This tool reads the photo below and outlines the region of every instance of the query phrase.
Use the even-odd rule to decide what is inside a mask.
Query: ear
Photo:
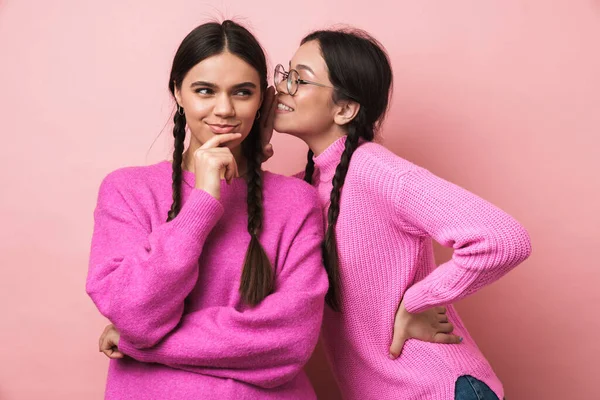
[[[347,124],[353,120],[359,112],[360,108],[360,104],[356,102],[352,101],[343,101],[345,102],[340,102],[339,106],[335,113],[334,118],[334,122],[338,125],[342,126]]]
[[[176,98],[177,105],[183,107],[182,104],[182,99],[180,87],[179,89],[176,84],[174,90],[175,100]]]

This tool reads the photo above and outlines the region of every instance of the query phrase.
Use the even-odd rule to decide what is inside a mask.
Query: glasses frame
[[[278,64],[275,69],[274,76],[274,83],[277,88],[278,75],[282,75],[283,79],[278,83],[281,83],[285,78],[286,82],[286,88],[289,95],[293,96],[297,93],[298,89],[301,84],[311,84],[316,86],[334,89],[336,89],[332,86],[331,86],[312,81],[301,79],[297,70],[293,69],[286,71],[282,64]],[[295,80],[297,84],[292,94],[293,84]],[[297,78],[292,78],[294,74]]]

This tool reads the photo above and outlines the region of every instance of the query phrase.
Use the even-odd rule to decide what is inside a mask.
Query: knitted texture
[[[473,194],[401,158],[376,143],[362,143],[353,155],[342,191],[339,216],[336,229],[341,276],[342,312],[337,314],[326,307],[324,319],[323,336],[327,355],[345,399],[402,399],[453,400],[455,383],[460,375],[471,375],[486,383],[501,399],[504,395],[501,383],[469,334],[452,304],[500,278],[528,257],[531,250],[528,234],[520,224],[504,212]],[[445,304],[448,308],[448,317],[455,327],[454,333],[465,338],[461,344],[453,345],[427,343],[412,339],[407,341],[400,357],[394,361],[388,358],[396,309],[403,298],[408,311],[414,313]],[[315,183],[326,212],[332,187],[332,179],[344,148],[345,138],[341,138],[315,159],[316,169]],[[454,249],[453,259],[439,266],[434,265],[433,240]]]
[[[243,261],[250,239],[247,228],[246,182],[238,177],[228,186],[223,180],[219,202],[204,191],[193,189],[195,175],[184,171],[182,190],[183,205],[178,216],[171,222],[165,222],[172,199],[171,186],[171,163],[163,162],[152,166],[127,168],[113,172],[103,181],[99,193],[86,289],[101,313],[113,323],[121,335],[119,349],[128,357],[110,362],[106,390],[106,399],[315,399],[315,393],[302,369],[316,345],[322,318],[327,282],[320,249],[323,238],[322,212],[316,192],[310,185],[292,178],[264,172],[264,223],[260,240],[273,266],[275,274],[275,291],[252,309],[241,300],[239,290]]]

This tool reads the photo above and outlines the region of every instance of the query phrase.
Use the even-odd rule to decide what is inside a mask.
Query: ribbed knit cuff
[[[172,222],[175,227],[196,240],[200,237],[206,237],[212,228],[213,228],[224,213],[224,209],[220,202],[213,197],[208,193],[202,190],[194,189],[178,215]]]

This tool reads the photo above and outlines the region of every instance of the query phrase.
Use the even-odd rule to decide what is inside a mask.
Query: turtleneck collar
[[[336,168],[340,162],[341,156],[344,151],[347,137],[343,136],[335,141],[320,154],[320,155],[313,157],[316,169],[318,168],[320,175],[319,179],[324,182],[331,181],[335,173]]]

